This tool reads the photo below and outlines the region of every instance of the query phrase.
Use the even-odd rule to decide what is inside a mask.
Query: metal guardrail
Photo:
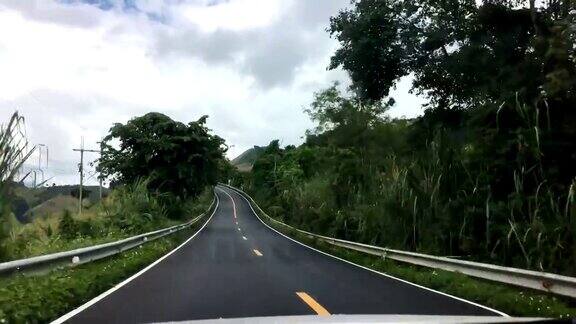
[[[214,198],[208,210],[190,221],[185,223],[142,234],[116,241],[73,250],[44,255],[23,259],[0,263],[0,276],[5,276],[18,273],[35,274],[44,273],[59,268],[68,267],[90,262],[123,252],[187,228],[194,224],[208,213],[213,208],[216,198]]]
[[[576,298],[576,278],[550,273],[500,266],[496,265],[462,260],[391,249],[324,236],[298,229],[277,220],[266,214],[250,196],[241,190],[230,186],[223,185],[245,196],[260,213],[272,221],[280,225],[308,236],[336,246],[368,254],[425,267],[461,273],[470,276],[510,285],[533,289],[567,297]]]

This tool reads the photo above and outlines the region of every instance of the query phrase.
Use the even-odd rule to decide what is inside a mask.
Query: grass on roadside
[[[177,246],[200,228],[208,218],[211,213],[207,213],[203,218],[187,229],[109,258],[71,268],[54,271],[45,275],[33,276],[25,276],[21,275],[0,279],[0,323],[44,323],[52,320],[79,306],[112,287],[159,258]]]
[[[144,181],[131,186],[127,190],[113,191],[109,198],[84,210],[81,215],[64,211],[48,217],[36,217],[33,222],[26,224],[20,224],[14,220],[11,226],[10,237],[3,243],[5,247],[9,257],[6,261],[30,257],[64,251],[111,242],[147,232],[179,224],[189,220],[194,216],[202,213],[207,209],[213,198],[212,188],[207,189],[197,198],[188,200],[183,203],[181,210],[186,217],[177,220],[169,218],[162,214],[163,208],[157,200],[148,193]],[[70,215],[72,224],[63,232],[61,228],[63,218],[66,213]]]
[[[369,255],[335,246],[317,239],[312,239],[307,236],[268,220],[265,216],[261,215],[261,219],[265,221],[271,226],[285,234],[299,241],[307,244],[325,252],[352,262],[407,281],[493,308],[512,316],[531,317],[564,318],[576,318],[576,303],[571,300],[532,290],[524,289],[474,278],[458,273],[405,264],[391,260]]]

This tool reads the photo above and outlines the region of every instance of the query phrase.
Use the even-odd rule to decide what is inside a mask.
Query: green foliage
[[[330,20],[329,32],[342,44],[332,58],[330,68],[343,67],[353,80],[352,95],[341,93],[336,85],[316,94],[307,112],[317,125],[301,147],[281,149],[275,140],[255,162],[250,177],[244,184],[274,215],[302,228],[356,241],[441,255],[458,255],[465,258],[506,265],[576,275],[576,239],[574,193],[576,182],[576,106],[575,85],[576,75],[574,18],[568,0],[534,6],[534,1],[404,1],[358,0]],[[429,97],[425,114],[413,120],[392,120],[382,115],[395,101],[381,102],[400,77],[413,75],[415,91]]]
[[[187,219],[191,219],[205,212],[211,204],[214,198],[214,193],[212,189],[213,188],[209,188],[200,195],[194,199],[190,199],[185,202],[182,209],[186,218]]]
[[[69,250],[115,241],[131,236],[175,225],[185,220],[189,220],[205,211],[213,200],[212,188],[208,188],[197,198],[184,201],[178,208],[182,211],[183,219],[178,221],[168,219],[162,212],[167,208],[159,200],[145,190],[146,184],[124,187],[113,190],[110,197],[84,211],[82,217],[69,213],[64,212],[60,218],[54,220],[48,219],[44,221],[37,219],[32,223],[13,227],[8,238],[5,242],[7,261]],[[150,220],[147,215],[154,215]],[[130,193],[134,190],[138,193]],[[131,187],[139,187],[135,189]]]
[[[167,215],[167,206],[161,202],[161,198],[153,194],[148,191],[149,181],[139,179],[134,183],[121,186],[112,192],[107,201],[103,206],[107,217],[106,218],[110,225],[127,233],[139,234],[156,228],[165,222]]]
[[[114,228],[105,220],[94,220],[90,219],[80,220],[75,220],[69,210],[65,210],[59,223],[58,227],[60,238],[69,241],[79,238],[96,238],[104,236],[106,231],[110,232]],[[49,225],[47,228],[42,228],[46,233],[47,240],[53,235],[52,229]],[[108,228],[105,231],[104,228]]]
[[[143,246],[109,258],[40,276],[19,276],[0,279],[0,322],[15,323],[42,323],[51,321],[84,303],[118,283],[157,259],[178,245],[200,226],[201,222],[192,228],[149,243]]]
[[[22,275],[0,278],[0,322],[15,323],[38,323],[49,322],[84,303],[123,280],[175,247],[201,227],[206,217],[190,227],[190,228],[115,256],[67,269],[54,271],[44,275],[24,276]],[[93,219],[76,219],[68,213],[63,215],[60,224],[60,235],[50,234],[46,240],[42,240],[35,231],[23,231],[9,246],[21,253],[26,251],[34,255],[78,248],[120,239],[127,236],[114,228],[116,221],[111,219],[119,214]],[[184,208],[190,212],[186,215],[191,218],[206,211],[213,198],[212,190],[207,190],[194,201],[188,201]],[[133,208],[138,205],[141,210],[152,210],[144,207],[143,194],[146,184],[142,182],[138,185],[140,194],[129,195],[131,201],[122,203],[123,208]],[[115,190],[112,195],[113,199],[106,202],[106,208],[113,210],[112,205],[127,199],[127,192],[119,193]],[[164,219],[163,227],[171,225]],[[71,235],[64,235],[63,228],[69,228],[64,230]],[[122,220],[122,224],[128,223]]]
[[[557,144],[567,137],[565,133],[543,127],[536,108],[518,103],[514,110],[502,106],[491,127],[484,122],[479,124],[477,111],[432,110],[414,121],[390,120],[378,114],[362,114],[362,119],[354,118],[367,108],[365,103],[344,98],[333,86],[321,95],[317,95],[309,113],[320,125],[301,147],[281,149],[275,140],[267,147],[254,164],[250,178],[243,184],[273,215],[295,226],[315,232],[361,242],[440,255],[458,255],[468,259],[539,270],[572,274],[576,268],[576,245],[574,229],[574,171],[566,168],[573,156],[556,156],[554,160],[549,159],[547,146]],[[508,124],[506,128],[499,127],[505,113]],[[340,115],[341,110],[355,113]]]
[[[108,136],[103,139],[102,146],[103,152],[97,168],[106,177],[110,177],[116,184],[131,184],[142,178],[149,179],[148,185],[150,190],[161,193],[167,193],[184,200],[190,197],[195,197],[203,191],[206,185],[212,185],[216,183],[218,176],[219,164],[225,151],[223,147],[224,141],[216,135],[211,135],[205,125],[207,116],[202,117],[198,121],[185,124],[174,121],[168,117],[159,113],[149,113],[143,116],[134,118],[125,124],[116,124],[111,128]],[[119,147],[115,148],[114,143],[118,143]]]
[[[353,2],[356,6],[354,10],[341,11],[339,15],[330,19],[329,31],[342,45],[331,59],[330,69],[334,69],[341,66],[348,71],[353,82],[354,89],[358,92],[360,97],[370,99],[379,99],[388,95],[390,87],[394,86],[396,80],[408,73],[406,48],[401,41],[405,38],[401,34],[408,31],[402,30],[400,11],[393,1],[370,0]]]
[[[571,300],[547,294],[539,291],[521,288],[474,278],[458,273],[416,266],[335,246],[308,236],[269,220],[263,215],[259,216],[270,226],[299,241],[335,256],[374,270],[455,296],[459,297],[496,309],[512,316],[527,317],[566,318],[575,318],[576,310]]]
[[[562,298],[531,290],[524,290],[519,288],[473,278],[457,273],[409,265],[341,248],[319,241],[310,239],[306,236],[290,233],[294,237],[321,250],[363,266],[430,288],[469,300],[498,310],[512,316],[527,317],[566,318],[575,318],[576,310],[570,302]]]
[[[27,140],[22,131],[22,127],[24,120],[16,111],[12,116],[6,125],[0,125],[0,260],[5,259],[7,253],[5,243],[11,229],[9,218],[10,219],[12,215],[11,207],[14,198],[10,190],[15,177],[20,168],[33,152],[35,150],[29,148]]]
[[[0,125],[0,191],[3,197],[8,189],[9,184],[15,177],[20,168],[27,159],[34,151],[29,149],[27,140],[24,136],[21,128],[25,120],[17,112],[12,115],[7,125]]]
[[[350,73],[355,91],[363,99],[378,100],[386,96],[399,78],[412,74],[414,78],[414,86],[417,91],[430,97],[432,105],[438,107],[470,107],[480,104],[513,98],[515,93],[520,93],[523,101],[530,102],[541,96],[540,88],[549,89],[548,96],[556,96],[560,92],[564,95],[572,96],[574,89],[574,61],[570,58],[574,51],[572,32],[569,27],[573,18],[568,12],[569,0],[543,3],[536,7],[533,2],[512,0],[479,2],[472,0],[440,1],[424,0],[356,0],[353,7],[342,11],[330,20],[329,32],[342,44],[332,58],[330,68],[342,67]]]
[[[71,211],[65,210],[61,219],[58,226],[60,234],[64,239],[70,240],[75,238],[78,234],[79,230],[79,226],[77,222],[72,218]]]

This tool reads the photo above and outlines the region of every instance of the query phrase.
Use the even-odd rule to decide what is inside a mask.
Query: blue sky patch
[[[81,3],[88,4],[96,7],[102,10],[106,11],[119,8],[124,12],[128,14],[133,13],[144,13],[151,20],[165,24],[169,20],[164,12],[160,12],[146,11],[139,8],[135,0],[124,0],[120,1],[108,0],[56,0],[62,3],[71,5]],[[180,0],[175,1],[166,1],[165,3],[167,5],[180,2]]]

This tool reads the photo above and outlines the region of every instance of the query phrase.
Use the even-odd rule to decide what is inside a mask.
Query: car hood
[[[257,323],[276,323],[280,324],[285,323],[522,323],[547,322],[551,320],[540,318],[523,318],[492,316],[452,316],[430,315],[336,315],[324,316],[309,315],[305,316],[284,316],[219,319],[169,322],[164,323],[222,324]],[[559,323],[555,319],[553,323]],[[569,319],[566,323],[572,323]]]

